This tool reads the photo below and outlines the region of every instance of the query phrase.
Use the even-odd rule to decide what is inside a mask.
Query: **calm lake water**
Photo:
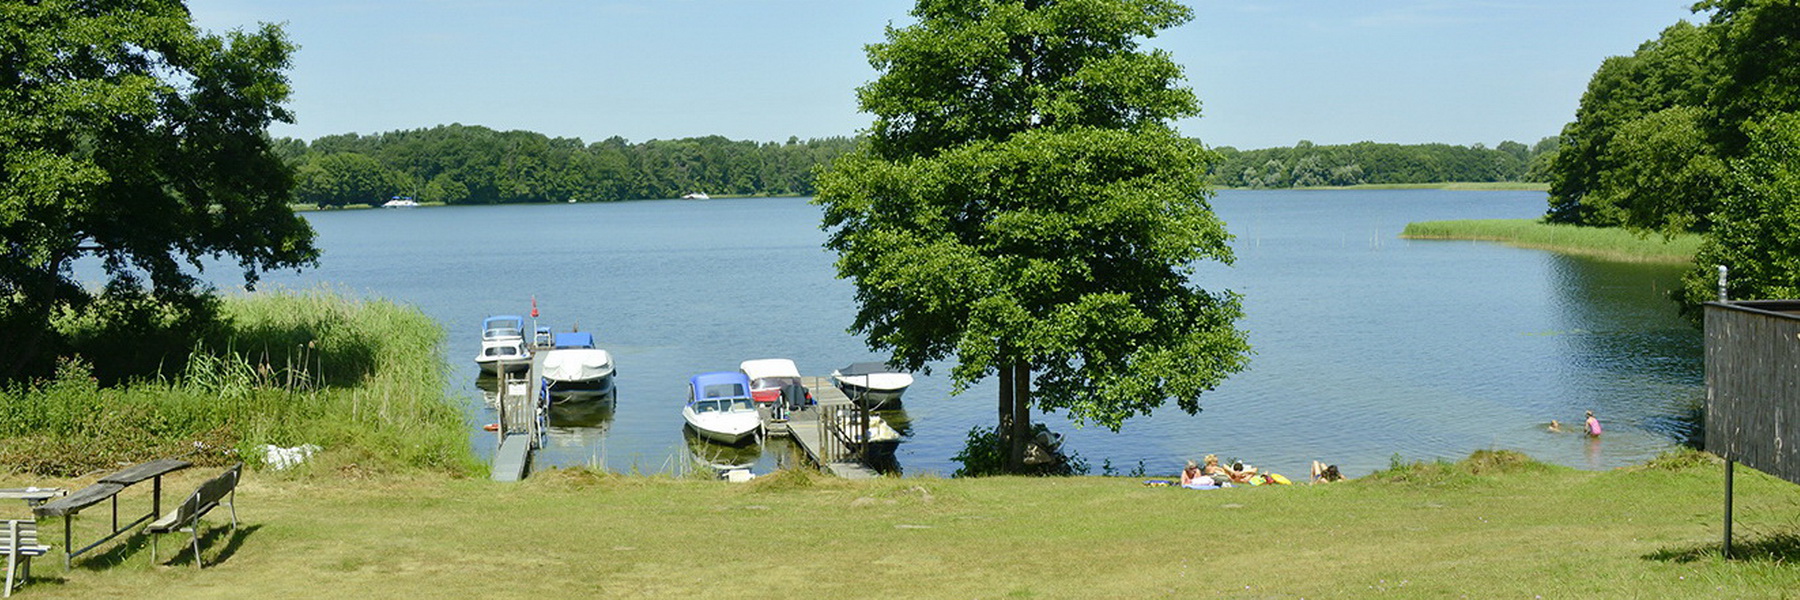
[[[1171,406],[1116,433],[1092,427],[1079,430],[1056,414],[1044,417],[1098,473],[1105,460],[1124,473],[1143,463],[1151,473],[1174,473],[1183,460],[1212,452],[1292,475],[1304,475],[1311,459],[1336,463],[1355,476],[1386,466],[1394,454],[1409,459],[1460,458],[1477,449],[1517,449],[1547,461],[1596,470],[1640,462],[1671,446],[1675,415],[1702,395],[1701,334],[1676,315],[1664,292],[1677,285],[1681,268],[1608,263],[1488,243],[1400,240],[1404,224],[1420,220],[1536,217],[1545,209],[1543,192],[1401,191],[1226,191],[1213,202],[1235,236],[1236,266],[1202,268],[1203,287],[1233,289],[1245,295],[1247,330],[1256,353],[1249,368],[1203,398],[1204,412],[1192,417]],[[490,314],[527,314],[535,296],[544,326],[593,332],[619,365],[617,402],[553,414],[559,423],[538,463],[663,472],[687,460],[691,448],[679,414],[688,376],[764,357],[792,357],[806,374],[823,375],[850,362],[882,359],[845,331],[855,313],[850,283],[834,279],[833,256],[820,247],[819,210],[801,198],[416,209],[308,213],[325,254],[318,270],[269,274],[268,283],[300,288],[321,284],[416,305],[447,328],[455,395],[467,406],[472,444],[485,457],[494,439],[478,427],[494,420],[474,382],[479,321]],[[943,372],[919,378],[906,400],[907,438],[896,454],[904,472],[948,474],[970,428],[993,424],[993,381],[952,398]],[[1608,427],[1602,441],[1543,431],[1550,419],[1576,423],[1591,408]],[[726,457],[771,469],[782,449],[753,447]]]

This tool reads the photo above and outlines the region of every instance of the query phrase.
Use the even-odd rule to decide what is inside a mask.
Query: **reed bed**
[[[1458,220],[1417,222],[1408,224],[1401,234],[1401,238],[1416,239],[1495,241],[1521,247],[1542,249],[1615,261],[1678,264],[1691,262],[1701,242],[1701,235],[1685,234],[1669,238],[1654,234],[1642,235],[1617,228],[1600,228],[1546,223],[1528,219],[1494,219],[1490,220]]]
[[[199,345],[188,355],[183,372],[103,387],[81,359],[63,359],[54,378],[0,388],[0,468],[41,475],[75,476],[152,458],[179,456],[203,464],[262,461],[264,445],[292,447],[311,443],[324,449],[314,466],[368,470],[421,469],[463,474],[477,470],[461,410],[447,397],[442,328],[415,309],[380,300],[351,298],[328,290],[282,291],[224,298],[220,312],[221,335],[215,346]]]

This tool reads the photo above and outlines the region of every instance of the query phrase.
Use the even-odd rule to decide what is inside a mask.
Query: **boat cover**
[[[740,365],[740,371],[753,380],[778,377],[788,377],[793,378],[797,381],[801,376],[793,360],[776,358],[774,359],[760,359],[743,361]]]
[[[900,372],[880,362],[857,362],[838,370],[839,374],[847,376],[870,375],[884,373],[898,373]]]
[[[568,333],[557,333],[554,337],[555,341],[554,345],[558,348],[595,348],[592,334],[587,332],[570,332]]]
[[[740,372],[713,372],[693,376],[690,381],[693,390],[697,395],[696,399],[719,398],[749,398],[749,378]]]

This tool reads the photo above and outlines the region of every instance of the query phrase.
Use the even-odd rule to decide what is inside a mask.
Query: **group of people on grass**
[[[1182,487],[1193,489],[1211,489],[1241,485],[1288,484],[1287,478],[1277,474],[1260,474],[1257,469],[1239,462],[1234,462],[1229,465],[1221,465],[1216,455],[1205,455],[1203,466],[1189,459],[1179,481]]]
[[[1221,464],[1215,454],[1209,454],[1204,457],[1204,465],[1189,459],[1180,477],[1180,487],[1194,489],[1213,489],[1238,485],[1261,485],[1267,483],[1289,484],[1286,478],[1276,474],[1262,474],[1255,468],[1236,461],[1228,465]],[[1313,461],[1311,483],[1323,483],[1345,479],[1336,466]],[[1584,433],[1591,437],[1600,437],[1603,428],[1591,410],[1585,412]],[[1562,424],[1552,419],[1548,431],[1562,432]],[[1167,485],[1167,481],[1157,480],[1162,485]]]

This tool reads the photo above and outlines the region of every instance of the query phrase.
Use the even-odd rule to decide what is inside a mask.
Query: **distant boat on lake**
[[[384,208],[415,208],[421,206],[413,197],[395,196],[388,201],[380,205]]]
[[[681,196],[681,199],[688,200],[709,200],[710,196],[702,192],[694,192]]]

